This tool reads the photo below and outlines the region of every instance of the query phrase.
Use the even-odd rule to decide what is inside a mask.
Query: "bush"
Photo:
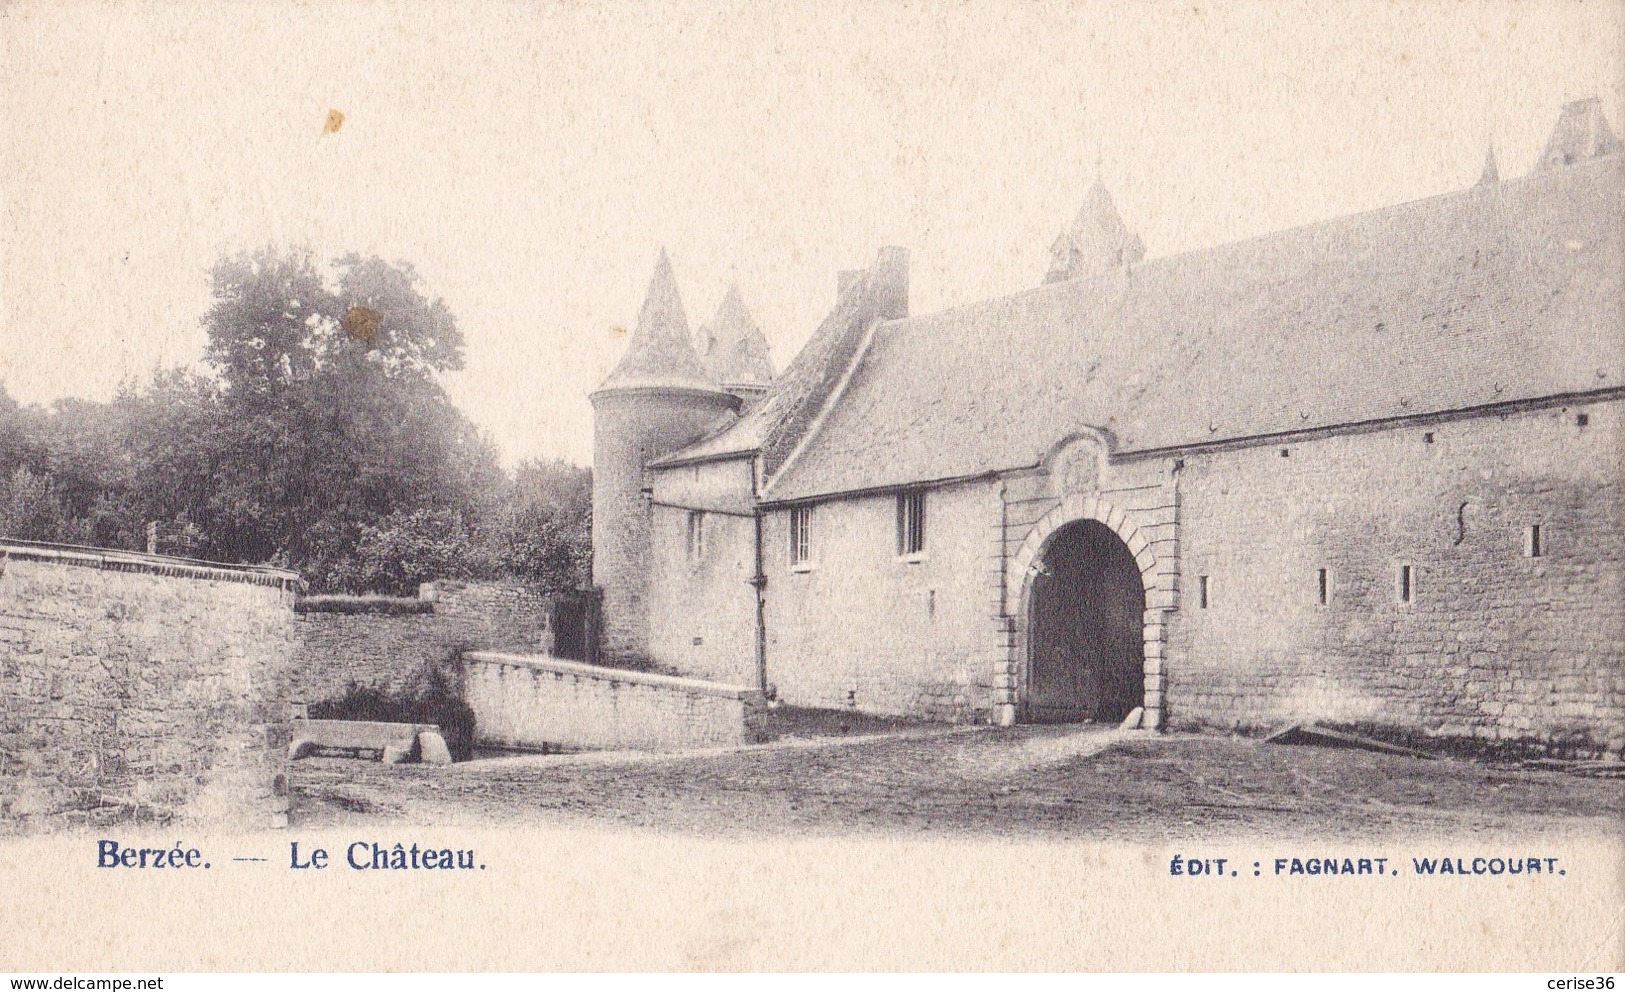
[[[327,719],[437,724],[455,762],[472,758],[475,726],[474,712],[462,698],[448,671],[449,664],[431,666],[418,682],[393,693],[383,686],[350,683],[342,697],[310,705],[309,714],[312,719]]]

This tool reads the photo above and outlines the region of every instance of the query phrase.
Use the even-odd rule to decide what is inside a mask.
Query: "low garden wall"
[[[492,746],[539,749],[550,745],[591,748],[663,751],[748,744],[760,741],[766,701],[760,691],[745,687],[588,665],[544,656],[479,651],[463,655],[463,696],[475,713],[478,743]]]
[[[441,581],[424,584],[417,598],[327,596],[309,597],[299,602],[295,622],[298,645],[287,667],[290,689],[296,702],[315,703],[340,698],[350,684],[378,687],[391,695],[410,688],[430,667],[445,663],[464,650],[479,649],[550,652],[553,644],[550,620],[552,600],[523,586],[496,583]]]

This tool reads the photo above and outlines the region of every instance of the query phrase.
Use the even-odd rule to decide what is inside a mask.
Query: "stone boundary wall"
[[[1187,594],[1171,627],[1168,699],[1172,727],[1265,730],[1307,721],[1422,738],[1456,739],[1465,747],[1591,757],[1625,754],[1625,486],[1618,465],[1625,442],[1625,403],[1616,401],[1555,409],[1534,410],[1189,457],[1180,476],[1184,588],[1210,587],[1207,608]]]
[[[665,751],[759,743],[766,706],[761,691],[739,686],[588,665],[542,656],[473,651],[464,656],[464,695],[475,714],[477,742],[490,746],[533,748],[554,745],[590,748]]]
[[[0,541],[0,833],[19,833],[130,822],[181,823],[234,831],[286,824],[285,751],[288,739],[288,709],[280,676],[295,637],[292,604],[300,584],[297,574],[271,569],[243,568],[122,552]]]
[[[299,644],[287,672],[293,700],[309,704],[340,698],[351,683],[380,686],[392,693],[408,688],[432,667],[454,659],[462,651],[479,649],[545,652],[552,651],[551,600],[532,590],[513,584],[443,581],[424,584],[417,601],[377,597],[312,597],[303,603],[293,621]],[[410,610],[401,607],[415,602],[420,605]]]

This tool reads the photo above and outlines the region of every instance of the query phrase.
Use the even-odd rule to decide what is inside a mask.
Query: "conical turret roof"
[[[678,388],[722,392],[719,384],[706,370],[691,344],[690,331],[667,252],[662,248],[625,354],[599,390],[654,388]]]
[[[711,322],[700,329],[698,337],[699,355],[709,374],[719,382],[728,385],[766,385],[772,381],[774,374],[768,343],[743,302],[738,286],[734,284],[730,287]]]
[[[1052,261],[1045,282],[1061,281],[1088,274],[1098,273],[1141,261],[1145,253],[1143,242],[1123,222],[1108,191],[1097,178],[1086,192],[1084,202],[1068,230],[1061,235],[1051,247]]]
[[[1565,104],[1536,169],[1548,169],[1566,166],[1578,161],[1611,154],[1620,150],[1620,143],[1607,122],[1599,97],[1590,97]]]

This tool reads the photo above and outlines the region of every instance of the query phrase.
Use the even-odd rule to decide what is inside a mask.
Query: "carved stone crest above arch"
[[[1053,494],[1058,497],[1089,495],[1099,492],[1114,441],[1107,432],[1092,428],[1085,428],[1065,436],[1053,446],[1045,456],[1044,464],[1049,473]]]

